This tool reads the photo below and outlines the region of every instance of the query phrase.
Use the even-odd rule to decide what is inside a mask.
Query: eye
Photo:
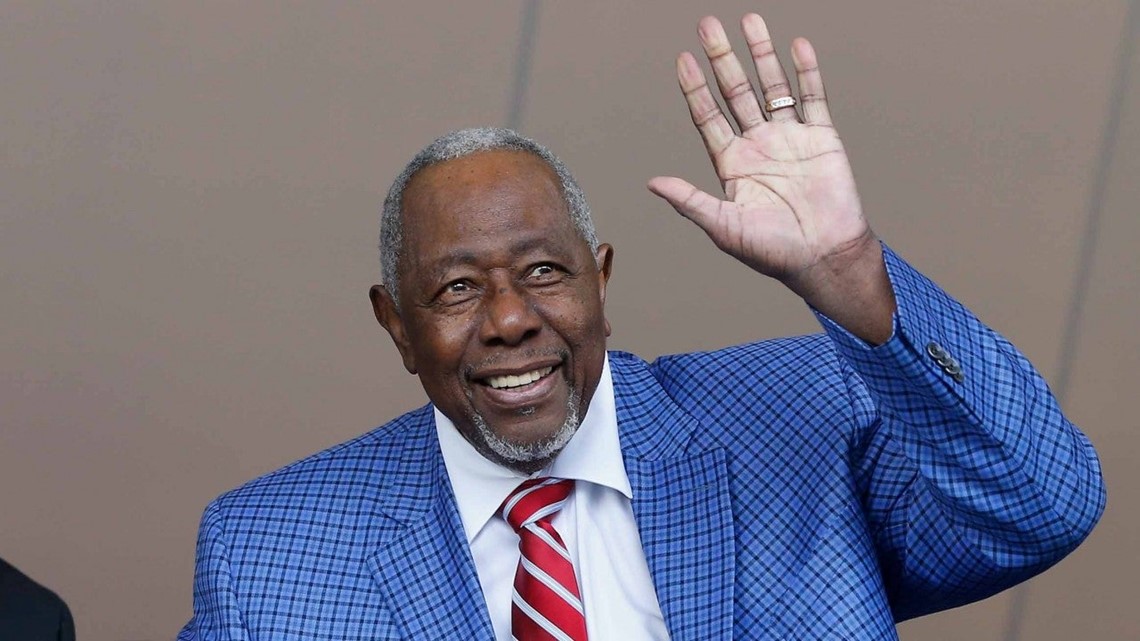
[[[477,291],[470,281],[463,279],[448,282],[443,286],[437,294],[435,300],[437,304],[446,306],[458,304],[471,299]]]
[[[530,278],[542,278],[551,276],[554,272],[554,266],[547,262],[545,262],[535,266],[535,267],[530,270]]]
[[[565,283],[569,273],[562,265],[551,262],[532,263],[523,279],[522,285],[531,289],[537,293],[541,291],[547,295],[561,291],[560,286]]]
[[[547,283],[560,280],[565,271],[562,267],[552,262],[539,262],[537,266],[531,267],[527,277],[533,281],[537,281],[540,283]]]

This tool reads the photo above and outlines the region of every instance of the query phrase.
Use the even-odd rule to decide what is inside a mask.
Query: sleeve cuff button
[[[951,356],[941,345],[936,342],[931,341],[926,346],[926,352],[939,366],[942,370],[954,380],[959,383],[964,381],[964,374],[958,361]]]

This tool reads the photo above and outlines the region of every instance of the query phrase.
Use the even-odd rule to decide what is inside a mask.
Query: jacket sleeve
[[[228,551],[223,535],[221,510],[216,502],[208,506],[201,521],[197,545],[193,608],[193,616],[178,635],[178,641],[244,641],[248,639],[234,588]]]
[[[1026,579],[1060,560],[1087,536],[1105,508],[1105,491],[1096,454],[1086,437],[1065,418],[1045,382],[1021,353],[886,247],[885,260],[898,303],[893,336],[886,344],[872,348],[820,314],[819,319],[841,353],[857,423],[862,427],[851,463],[897,621],[983,598]]]

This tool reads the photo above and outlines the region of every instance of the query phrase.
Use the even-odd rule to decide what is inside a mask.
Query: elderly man
[[[381,223],[382,284],[370,291],[376,317],[392,338],[408,371],[419,376],[431,404],[355,439],[263,477],[217,499],[205,512],[199,542],[194,617],[183,631],[183,639],[560,639],[895,638],[894,622],[988,596],[1049,567],[1085,538],[1103,509],[1103,489],[1093,448],[1063,416],[1040,377],[1015,349],[879,242],[864,218],[848,161],[831,121],[814,51],[805,39],[792,43],[801,96],[794,100],[761,17],[749,14],[742,23],[761,83],[755,94],[716,19],[702,20],[699,35],[739,134],[719,108],[691,54],[678,59],[680,86],[726,193],[724,201],[676,178],[654,178],[648,187],[704,230],[719,248],[799,294],[818,315],[824,334],[645,361],[607,350],[604,306],[615,250],[598,242],[583,195],[565,167],[542,146],[506,130],[468,130],[445,135],[417,155],[390,189]]]

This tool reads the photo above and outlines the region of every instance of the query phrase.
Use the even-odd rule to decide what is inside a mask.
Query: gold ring
[[[766,111],[770,113],[782,108],[794,107],[797,103],[796,98],[789,96],[777,98],[767,101],[765,107]]]

